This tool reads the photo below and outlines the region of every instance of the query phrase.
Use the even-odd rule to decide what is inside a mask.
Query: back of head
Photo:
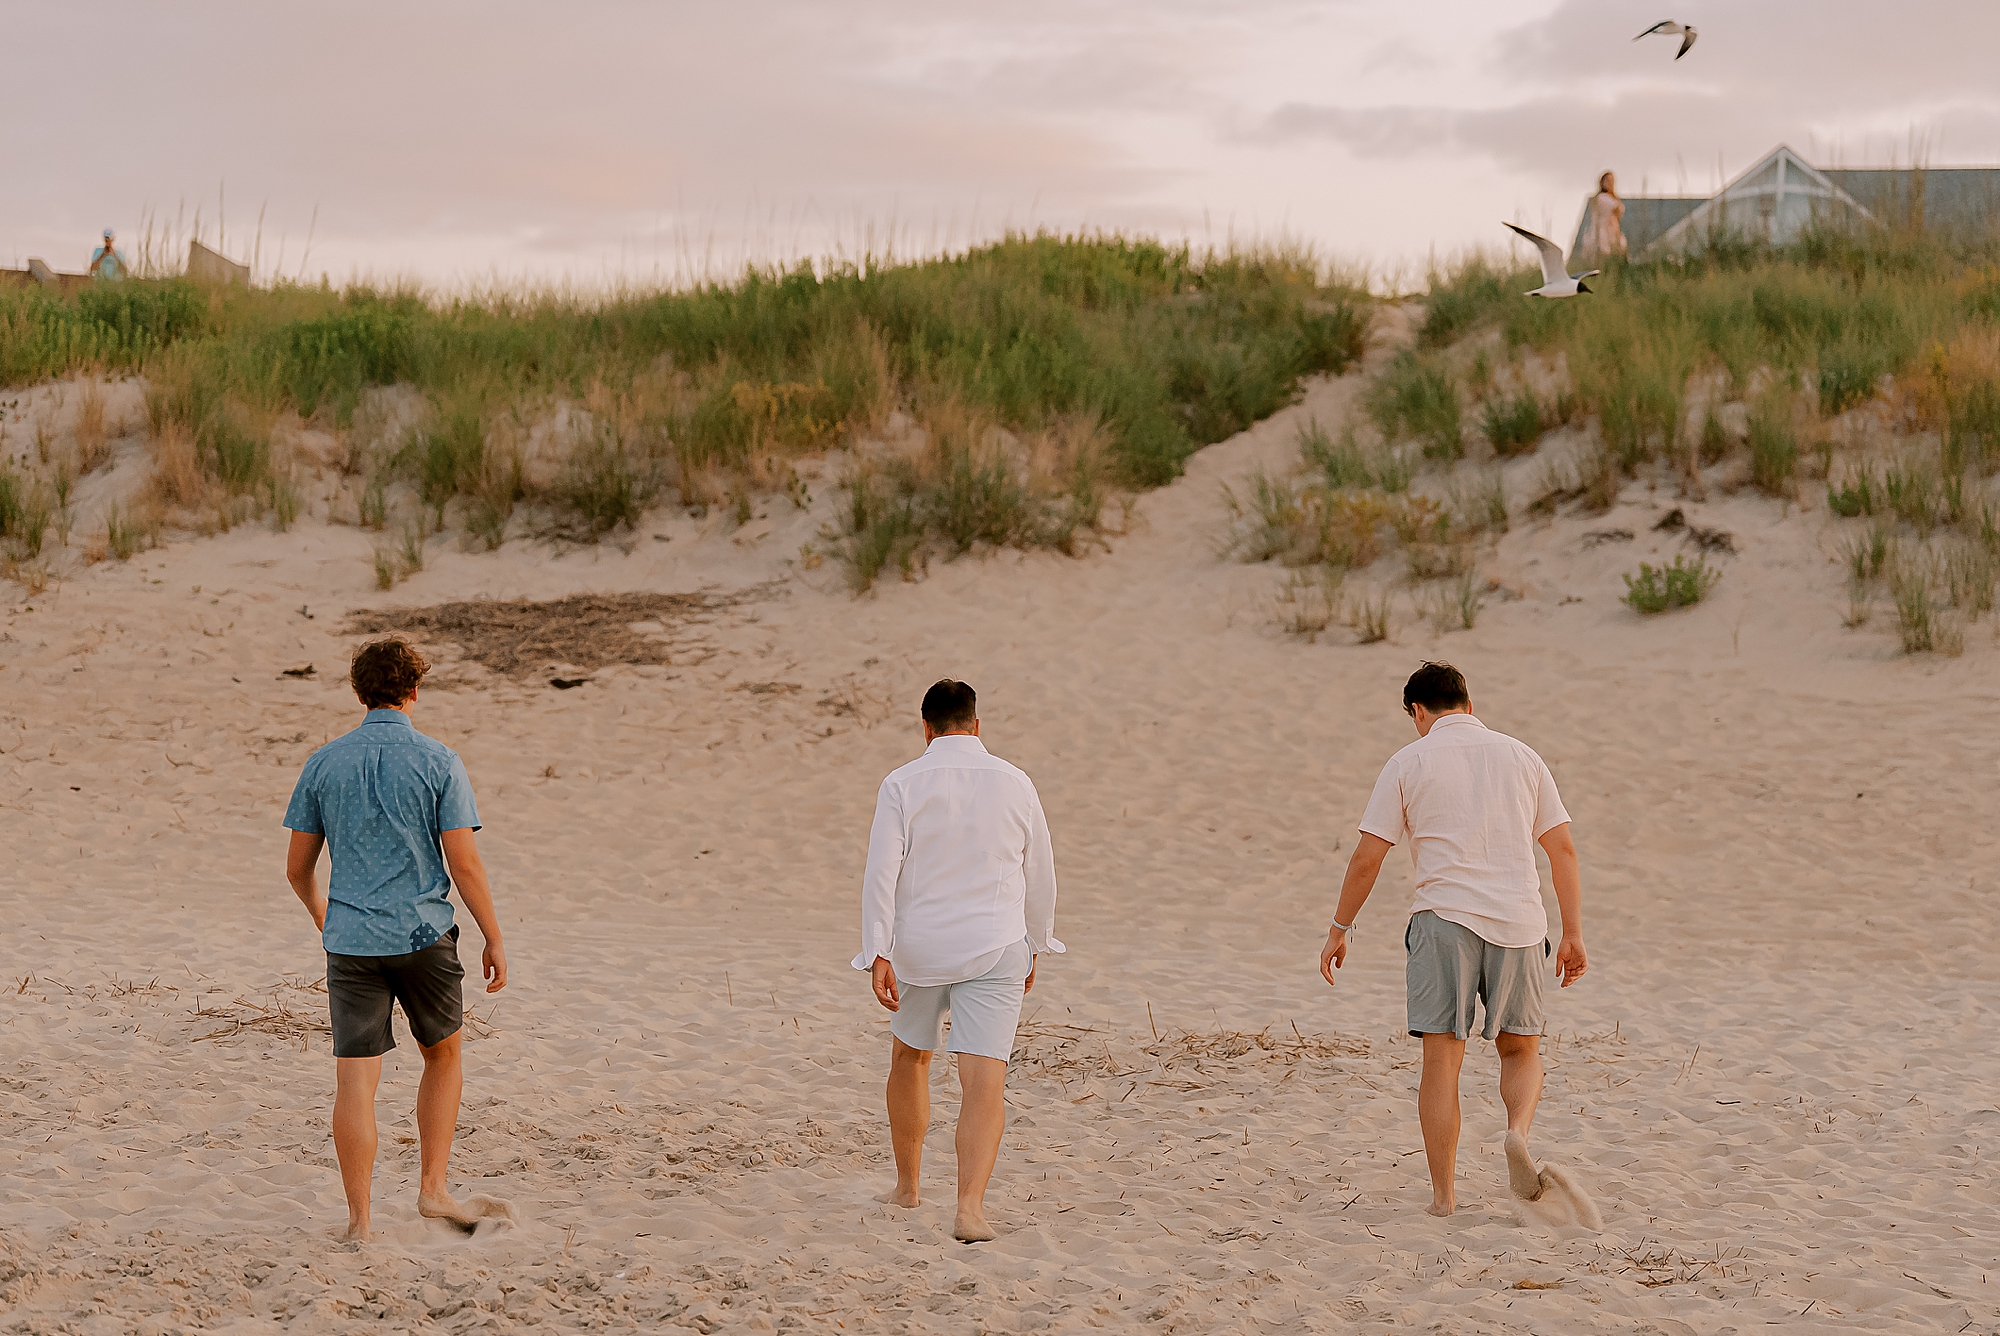
[[[921,710],[923,720],[937,734],[969,731],[977,721],[976,706],[976,692],[969,684],[951,679],[943,679],[931,686],[923,699]]]
[[[1439,661],[1426,661],[1409,678],[1404,689],[1403,703],[1406,713],[1414,713],[1415,707],[1422,706],[1433,715],[1470,705],[1469,690],[1463,675],[1452,665]]]
[[[349,681],[361,703],[369,709],[398,708],[410,700],[430,666],[417,650],[405,640],[393,637],[363,644],[351,661]]]

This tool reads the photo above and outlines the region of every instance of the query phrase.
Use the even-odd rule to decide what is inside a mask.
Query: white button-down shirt
[[[1033,783],[1022,770],[988,753],[977,736],[948,734],[932,741],[923,756],[893,771],[880,785],[863,886],[862,949],[851,963],[858,970],[870,970],[877,956],[889,958],[900,982],[916,986],[953,984],[985,975],[1008,947],[1026,938],[1035,954],[1066,950],[1052,933],[1057,884],[1047,821]]]
[[[1533,846],[1549,830],[1570,820],[1547,765],[1527,744],[1487,728],[1470,714],[1446,714],[1436,719],[1427,735],[1399,750],[1382,769],[1359,828],[1393,844],[1409,843],[1417,882],[1412,914],[1426,910],[1471,930],[1493,946],[1529,947],[1546,939],[1548,924]]]

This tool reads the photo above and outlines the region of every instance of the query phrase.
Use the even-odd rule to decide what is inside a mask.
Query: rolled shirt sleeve
[[[1549,831],[1556,827],[1570,822],[1571,818],[1560,798],[1552,773],[1544,761],[1537,754],[1534,758],[1537,772],[1536,783],[1536,809],[1532,829],[1533,837],[1538,841]]]
[[[1027,933],[1031,949],[1035,954],[1064,953],[1067,947],[1054,936],[1053,928],[1057,891],[1051,838],[1045,814],[1037,793],[1029,783],[1030,831],[1024,861],[1025,888],[1024,911]]]
[[[1377,836],[1393,845],[1405,844],[1410,838],[1406,809],[1402,792],[1400,768],[1393,759],[1381,771],[1359,825],[1361,832]]]
[[[891,957],[893,947],[897,887],[906,854],[906,832],[899,794],[886,780],[879,790],[875,816],[871,829],[862,898],[862,949],[850,963],[857,970],[871,970],[875,959]]]

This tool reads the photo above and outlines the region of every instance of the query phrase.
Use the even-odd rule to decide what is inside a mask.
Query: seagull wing
[[[1684,30],[1682,24],[1670,20],[1657,23],[1631,40],[1636,41],[1650,35],[1680,35]]]
[[[1510,229],[1536,246],[1540,254],[1540,263],[1545,283],[1558,283],[1568,279],[1563,252],[1553,241],[1509,223],[1505,223]]]
[[[1675,58],[1677,60],[1686,54],[1696,42],[1696,33],[1694,29],[1686,28],[1684,39]]]

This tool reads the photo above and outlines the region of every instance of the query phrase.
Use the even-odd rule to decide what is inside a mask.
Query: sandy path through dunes
[[[1011,555],[935,566],[926,581],[851,600],[827,567],[800,575],[783,564],[818,521],[782,515],[734,537],[675,521],[631,552],[446,554],[390,597],[371,591],[362,536],[315,527],[180,546],[0,612],[0,917],[11,980],[0,992],[0,1331],[476,1329],[1163,1330],[1731,1331],[1802,1318],[1809,1330],[1988,1331],[2000,1325],[2000,1112],[1994,1104],[1996,655],[1983,623],[1961,661],[1895,659],[1880,631],[1843,632],[1817,520],[1740,498],[1703,507],[1742,547],[1712,604],[1646,624],[1615,603],[1618,577],[1651,548],[1581,549],[1580,529],[1619,522],[1650,536],[1650,497],[1605,520],[1516,528],[1489,563],[1527,597],[1490,605],[1476,630],[1442,637],[1406,619],[1390,645],[1300,644],[1270,629],[1271,570],[1218,562],[1219,484],[1286,458],[1302,415],[1337,416],[1352,379],[1195,460],[1186,480],[1140,501],[1135,532],[1085,561]],[[357,714],[338,677],[346,609],[474,596],[751,586],[779,582],[700,629],[706,648],[662,669],[607,669],[573,692],[489,679],[448,660],[416,719],[464,754],[476,784],[516,982],[476,1011],[457,1182],[520,1204],[525,1223],[459,1241],[414,1217],[413,1049],[388,1060],[377,1210],[388,1237],[364,1250],[328,1242],[343,1212],[327,1131],[332,1072],[324,1033],[265,1015],[322,1016],[317,945],[280,875],[282,804],[303,757]],[[1555,999],[1538,1151],[1571,1167],[1604,1209],[1605,1234],[1566,1240],[1520,1222],[1507,1207],[1490,1045],[1469,1056],[1461,1214],[1432,1220],[1414,1116],[1417,1045],[1400,1034],[1407,862],[1396,856],[1332,993],[1314,961],[1358,810],[1382,760],[1409,735],[1394,694],[1417,657],[1437,653],[1468,671],[1482,715],[1547,756],[1575,817],[1586,873],[1591,975]],[[1002,1238],[971,1250],[947,1240],[954,1086],[942,1075],[926,1207],[904,1214],[872,1202],[891,1176],[880,1102],[887,1020],[846,963],[875,784],[919,745],[908,720],[923,685],[948,672],[978,685],[989,744],[1034,774],[1055,825],[1067,956],[1044,969],[1009,1090],[1014,1118],[991,1204]]]

